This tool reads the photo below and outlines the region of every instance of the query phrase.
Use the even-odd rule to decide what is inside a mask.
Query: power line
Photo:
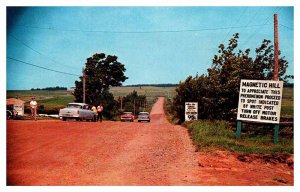
[[[192,32],[211,31],[217,30],[221,30],[239,28],[248,28],[265,26],[265,24],[260,25],[242,26],[220,27],[211,28],[195,29],[175,30],[163,30],[143,31],[119,31],[99,30],[90,30],[70,29],[61,29],[50,27],[42,27],[34,26],[18,25],[14,25],[17,27],[21,27],[37,29],[48,30],[60,31],[75,32],[97,33],[106,33],[125,34],[142,34],[161,33],[173,33]]]
[[[222,41],[223,43],[227,38],[227,37],[230,33],[234,26],[239,23],[240,19],[243,17],[246,12],[246,10],[249,8],[247,7],[245,8],[244,8],[241,14],[236,21],[232,27],[231,26],[228,32]]]
[[[68,67],[72,67],[71,66],[65,65],[56,61],[50,57],[45,54],[42,53],[36,50],[24,42],[19,39],[13,35],[10,34],[8,35],[17,41],[22,44],[29,49],[47,58],[53,62],[60,65]]]
[[[293,31],[295,29],[282,24],[278,24],[281,26]]]
[[[69,73],[61,71],[59,71],[55,70],[40,66],[30,63],[16,59],[11,57],[7,57],[8,59],[19,62],[20,63],[21,63],[32,66],[46,70],[59,73],[69,75],[80,77],[80,75]]]
[[[261,28],[258,28],[253,34],[248,37],[248,39],[241,45],[243,46],[249,42]],[[267,25],[273,17],[273,15],[271,15],[269,16],[265,19],[265,21],[263,25]],[[277,13],[281,11],[282,7],[281,8],[277,8],[275,11],[275,14],[277,11]]]

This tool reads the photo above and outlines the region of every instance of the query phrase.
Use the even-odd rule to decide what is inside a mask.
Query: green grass
[[[189,130],[194,143],[197,147],[198,152],[199,151],[226,150],[236,152],[240,154],[264,154],[285,153],[292,154],[294,150],[293,149],[293,138],[289,137],[285,137],[281,136],[277,145],[273,144],[273,134],[272,129],[267,133],[259,134],[255,133],[255,134],[247,131],[242,134],[241,139],[235,139],[235,129],[229,122],[225,121],[220,121],[198,120],[200,121],[188,122],[184,124]]]
[[[64,107],[67,103],[75,101],[74,100],[74,98],[71,92],[65,90],[53,91],[42,90],[36,91],[26,90],[22,90],[24,91],[7,91],[7,98],[18,98],[24,101],[25,101],[25,109],[29,107],[29,103],[32,97],[36,98],[39,105],[42,106],[46,110],[51,110],[53,114],[53,110],[58,111],[59,109]]]
[[[292,88],[284,88],[283,91],[282,101],[281,108],[281,115],[294,115],[294,89]]]

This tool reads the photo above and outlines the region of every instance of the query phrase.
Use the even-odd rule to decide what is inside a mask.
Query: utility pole
[[[86,95],[85,91],[86,93],[86,87],[85,89],[86,85],[85,86],[86,82],[86,73],[84,67],[82,71],[83,73],[83,103],[85,103],[85,93]]]
[[[273,80],[278,81],[279,77],[278,79],[278,70],[279,66],[278,59],[279,54],[278,37],[278,15],[276,14],[274,14],[274,65]]]
[[[278,15],[276,14],[274,14],[274,64],[273,79],[274,81],[278,81],[279,80],[278,69],[279,63],[278,58],[279,54],[278,37]],[[274,144],[277,144],[278,142],[279,128],[279,124],[275,124],[274,127]]]
[[[135,115],[135,98],[134,100],[134,117]]]
[[[122,104],[123,97],[122,96],[120,97],[121,101],[121,110],[122,112],[122,108],[123,102]]]

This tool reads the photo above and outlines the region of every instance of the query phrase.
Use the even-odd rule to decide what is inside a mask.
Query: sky
[[[289,63],[287,74],[294,75],[294,7],[269,7],[265,6],[223,7],[194,6],[190,7],[68,7],[61,6],[57,7],[27,7],[7,7],[6,86],[6,90],[24,90],[34,88],[41,88],[57,86],[68,87],[74,87],[86,62],[86,59],[96,53],[104,53],[108,55],[116,55],[119,61],[125,65],[126,70],[125,74],[128,78],[122,85],[141,84],[178,83],[185,80],[189,75],[205,74],[212,63],[213,56],[218,53],[218,46],[222,43],[226,44],[233,33],[240,33],[239,49],[250,48],[253,56],[255,50],[265,38],[273,41],[273,14],[278,12],[279,28],[279,47],[282,54]]]

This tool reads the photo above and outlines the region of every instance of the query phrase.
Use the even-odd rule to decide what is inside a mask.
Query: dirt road
[[[145,186],[164,185],[293,185],[293,169],[280,165],[253,164],[253,166],[239,161],[228,153],[218,152],[214,154],[196,153],[186,129],[180,126],[175,126],[166,121],[163,109],[163,98],[159,98],[151,112],[151,123],[109,122],[67,122],[50,120],[46,121],[7,121],[7,185],[14,185],[111,185],[115,186],[122,185],[141,185]]]

